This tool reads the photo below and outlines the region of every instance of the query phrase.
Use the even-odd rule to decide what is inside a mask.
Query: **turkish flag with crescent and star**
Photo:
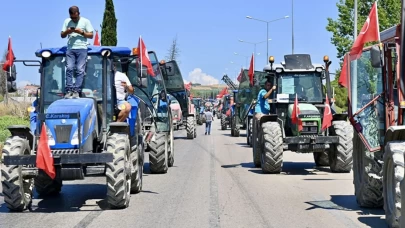
[[[299,107],[298,99],[296,93],[296,97],[295,100],[291,117],[291,122],[298,125],[298,130],[299,132],[303,130],[302,120],[299,117],[300,112]]]
[[[349,53],[349,60],[345,56],[341,72],[339,79],[339,84],[344,87],[347,87],[347,61],[351,61],[359,59],[361,57],[363,49],[365,43],[370,42],[376,41],[380,41],[379,23],[378,18],[377,2],[374,2],[368,17],[362,28],[351,49]]]
[[[332,125],[332,120],[333,118],[330,105],[329,99],[326,93],[326,98],[324,112],[322,124],[322,130],[326,130],[328,128]]]
[[[139,54],[141,65],[146,66],[148,74],[154,77],[155,75],[155,73],[153,69],[151,61],[150,61],[148,52],[141,36],[139,37],[138,46]]]
[[[250,84],[253,85],[254,73],[254,54],[252,54],[252,57],[250,63],[248,74],[250,80]]]

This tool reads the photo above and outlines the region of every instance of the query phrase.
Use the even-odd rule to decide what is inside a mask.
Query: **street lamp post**
[[[250,42],[239,39],[239,42],[247,43],[249,44],[253,44],[254,46],[254,55],[256,55],[256,45],[259,44],[270,41],[273,39],[264,40],[266,41],[256,42]],[[254,66],[256,66],[256,56],[254,59]]]
[[[250,16],[246,16],[247,19],[250,19],[259,21],[263,22],[267,24],[267,41],[266,39],[267,43],[267,49],[266,64],[267,64],[268,58],[269,56],[268,51],[269,47],[268,49],[268,43],[269,37],[268,39],[269,33],[269,23],[274,22],[280,20],[289,18],[288,14],[287,16],[285,16],[281,18],[276,19],[268,21],[255,18],[254,18]]]

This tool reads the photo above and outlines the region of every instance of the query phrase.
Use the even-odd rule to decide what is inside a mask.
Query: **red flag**
[[[351,61],[360,58],[365,43],[375,41],[380,41],[379,25],[377,7],[377,2],[375,2],[372,7],[368,17],[361,30],[352,47],[350,51],[350,59]]]
[[[47,175],[51,178],[54,179],[56,175],[54,164],[54,160],[48,142],[48,137],[46,131],[46,126],[44,122],[43,124],[39,141],[38,146],[36,158],[36,165],[38,169],[40,169],[44,170]]]
[[[332,120],[333,118],[330,105],[328,96],[326,94],[326,99],[324,112],[322,126],[322,130],[324,130],[331,126],[332,124]]]
[[[252,54],[252,59],[251,57],[250,65],[249,69],[248,74],[250,80],[250,84],[253,85],[254,71],[254,54]]]
[[[140,36],[138,44],[138,47],[140,59],[142,65],[147,67],[147,71],[151,76],[155,76],[155,75],[151,62],[149,58],[149,55],[145,45],[142,38]]]
[[[243,70],[243,68],[241,68],[241,71],[237,78],[238,82],[240,82],[242,78]]]
[[[97,30],[96,29],[96,33],[94,41],[94,46],[100,46],[99,35]]]
[[[347,87],[347,61],[352,61],[360,58],[362,53],[363,48],[365,43],[375,41],[379,41],[380,39],[379,24],[378,17],[377,2],[375,2],[372,7],[368,17],[361,30],[351,49],[349,53],[349,60],[345,56],[341,72],[339,79],[339,84],[344,87]]]
[[[15,58],[12,48],[11,37],[9,37],[8,44],[8,52],[6,56],[6,60],[3,65],[3,70],[5,71],[9,70],[7,69],[12,66]]]
[[[302,131],[303,129],[302,122],[300,118],[299,117],[300,112],[299,107],[298,99],[297,97],[297,93],[296,96],[293,108],[291,119],[293,124],[297,124],[298,126],[298,131]]]
[[[345,55],[343,63],[340,74],[339,79],[339,85],[340,85],[347,88],[347,69],[348,71],[347,66],[347,55]]]

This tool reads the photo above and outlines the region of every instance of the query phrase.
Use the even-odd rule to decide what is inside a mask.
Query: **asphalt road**
[[[146,160],[143,188],[143,192],[132,196],[130,207],[124,210],[108,210],[104,198],[106,190],[104,177],[92,177],[82,181],[65,182],[61,195],[53,198],[40,199],[35,195],[32,210],[22,213],[10,213],[4,204],[3,197],[0,192],[0,227],[93,227],[97,228],[106,227],[174,227],[178,228],[203,227],[268,227],[281,228],[318,227],[322,228],[361,227],[386,227],[383,209],[362,209],[357,206],[353,193],[352,174],[331,174],[328,168],[316,168],[314,164],[312,154],[299,154],[285,153],[284,172],[278,175],[263,175],[260,169],[254,167],[252,161],[252,149],[246,146],[246,140],[243,130],[240,138],[230,137],[230,130],[224,131],[219,130],[219,121],[215,119],[211,135],[204,136],[204,126],[198,126],[198,137],[193,140],[187,140],[185,130],[175,131],[175,166],[170,168],[167,174],[153,175],[149,173],[148,160]]]

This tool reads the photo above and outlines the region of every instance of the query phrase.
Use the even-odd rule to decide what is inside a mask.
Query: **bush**
[[[0,158],[2,157],[1,154],[2,149],[5,141],[11,135],[7,127],[13,125],[24,125],[29,126],[29,114],[27,110],[27,108],[31,105],[27,104],[14,103],[10,103],[6,105],[4,104],[0,104]]]

